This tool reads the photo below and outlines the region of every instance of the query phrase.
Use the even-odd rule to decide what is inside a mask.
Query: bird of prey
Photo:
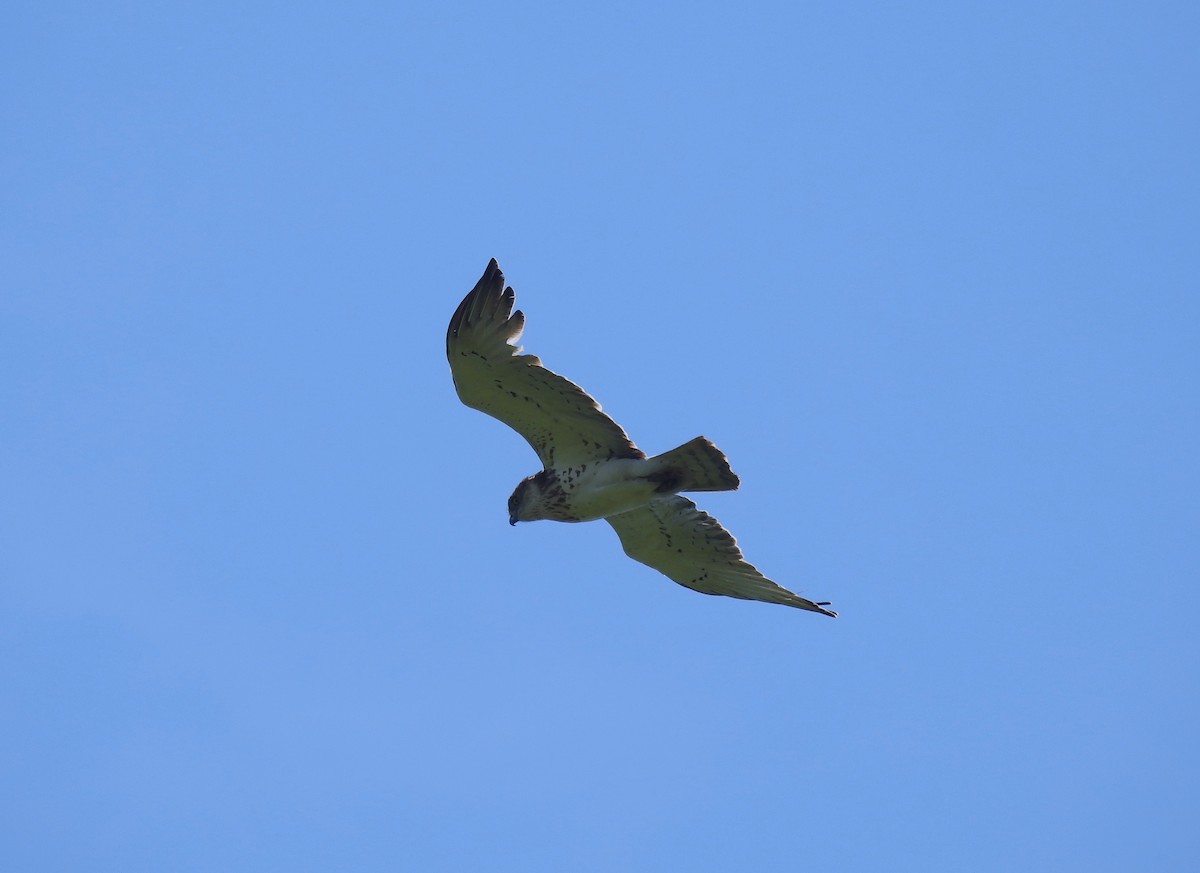
[[[786,605],[835,617],[827,602],[812,602],[771,581],[745,560],[731,533],[679,492],[736,490],[740,483],[720,449],[702,436],[662,454],[648,458],[586,392],[567,379],[543,367],[539,359],[515,345],[524,327],[524,313],[513,310],[516,295],[493,258],[477,284],[459,305],[448,325],[447,354],[457,393],[464,404],[487,413],[513,428],[531,444],[544,469],[520,482],[508,501],[510,524],[541,519],[576,522],[604,519],[614,528],[628,556],[655,569],[681,585],[703,593]]]

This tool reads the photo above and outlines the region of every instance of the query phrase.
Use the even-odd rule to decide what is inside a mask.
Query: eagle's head
[[[514,525],[519,521],[528,521],[548,519],[563,521],[577,521],[578,519],[567,508],[565,495],[554,470],[543,470],[521,481],[510,497],[508,503],[510,525]]]
[[[535,520],[541,516],[536,513],[536,508],[540,505],[541,490],[533,475],[520,482],[508,500],[509,524],[514,525],[519,521],[526,521]]]

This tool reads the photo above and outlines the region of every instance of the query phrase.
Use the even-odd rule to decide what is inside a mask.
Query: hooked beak
[[[510,526],[515,526],[518,520],[516,516],[511,513],[509,519]]]

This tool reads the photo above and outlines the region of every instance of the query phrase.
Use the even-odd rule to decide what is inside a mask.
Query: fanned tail
[[[658,482],[658,492],[663,493],[674,493],[684,491],[719,491],[736,490],[741,482],[731,469],[725,456],[713,443],[701,435],[674,449],[649,459],[658,467],[651,478]]]

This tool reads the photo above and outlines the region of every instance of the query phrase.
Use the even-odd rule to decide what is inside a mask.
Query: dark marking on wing
[[[745,560],[733,537],[712,517],[681,496],[672,495],[653,499],[645,506],[606,518],[615,529],[628,556],[657,570],[675,582],[703,593],[786,605],[831,616],[837,614],[824,608],[828,603],[808,600],[771,581]]]
[[[646,457],[621,429],[584,390],[567,379],[543,367],[536,356],[523,354],[515,343],[524,328],[524,314],[513,310],[516,295],[511,287],[506,287],[496,260],[492,259],[478,283],[459,305],[451,319],[447,333],[447,355],[457,392],[463,403],[495,417],[516,430],[533,446],[544,466],[573,465],[589,460]]]

